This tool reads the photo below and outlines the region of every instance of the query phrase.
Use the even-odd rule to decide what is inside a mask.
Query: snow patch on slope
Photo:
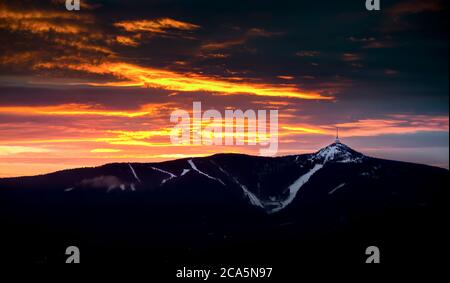
[[[248,189],[245,185],[241,184],[235,176],[231,176],[228,172],[224,170],[221,166],[217,165],[220,171],[229,177],[239,186],[240,186],[243,191],[244,194],[248,199],[252,205],[257,206],[262,208],[266,208],[265,207],[262,201],[254,194],[249,190]]]
[[[141,181],[137,175],[134,169],[130,163],[128,164],[135,179],[139,182],[141,182]]]
[[[332,194],[339,189],[345,186],[346,184],[347,183],[343,183],[333,189],[327,194],[331,195]]]
[[[265,207],[261,200],[254,194],[250,191],[249,191],[247,187],[239,182],[236,177],[233,177],[233,179],[242,189],[245,195],[249,200],[251,204],[259,207],[264,208]]]
[[[188,162],[193,170],[206,177],[213,180],[217,181],[223,185],[224,186],[225,186],[224,182],[218,178],[213,177],[199,170],[194,163],[193,160],[188,160]]]
[[[276,207],[269,210],[268,212],[270,213],[274,213],[279,211],[283,209],[291,203],[295,198],[297,194],[303,185],[307,183],[311,177],[312,176],[323,167],[323,164],[316,164],[310,171],[300,177],[292,184],[288,187],[289,191],[288,197],[278,202]]]
[[[169,175],[169,177],[165,179],[164,178],[161,182],[161,186],[162,185],[168,181],[172,179],[177,177],[176,175],[170,172],[163,170],[162,169],[151,166],[152,169],[160,172]]]

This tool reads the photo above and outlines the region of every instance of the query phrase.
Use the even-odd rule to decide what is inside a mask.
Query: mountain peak
[[[338,141],[337,141],[321,149],[313,155],[311,159],[314,161],[317,161],[325,163],[330,161],[334,162],[347,163],[358,163],[362,161],[364,155],[354,150],[348,146]]]

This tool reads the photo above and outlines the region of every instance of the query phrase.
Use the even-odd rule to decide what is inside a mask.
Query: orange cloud
[[[285,80],[293,80],[295,77],[292,76],[280,75],[278,76],[277,77],[277,78]]]
[[[12,32],[27,32],[32,34],[32,39],[25,37],[23,43],[39,38],[46,47],[34,46],[27,52],[18,52],[13,48],[5,55],[1,56],[0,60],[0,64],[12,64],[17,63],[22,64],[32,65],[42,60],[42,58],[53,58],[54,61],[64,58],[70,57],[76,61],[99,60],[98,53],[112,57],[116,54],[106,46],[111,40],[110,35],[100,32],[95,24],[96,23],[94,17],[88,14],[56,10],[49,8],[47,10],[31,9],[25,9],[19,10],[8,7],[4,4],[0,4],[0,29],[5,29]],[[95,53],[93,57],[89,53]]]
[[[93,107],[89,105],[79,104],[62,104],[64,105],[50,106],[32,106],[34,107],[26,106],[0,106],[0,113],[10,114],[15,115],[54,115],[69,116],[78,115],[85,116],[87,115],[104,116],[127,117],[130,118],[148,115],[152,113],[152,109],[148,109],[145,111],[132,112],[122,111],[115,111],[100,109]]]
[[[90,17],[84,14],[76,14],[64,12],[54,11],[27,10],[13,10],[9,8],[4,4],[0,4],[0,19],[23,20],[29,20],[52,19],[73,19],[77,20],[82,19],[90,19]]]
[[[52,68],[57,68],[64,67],[70,69],[98,74],[111,75],[121,79],[126,79],[128,81],[103,84],[99,83],[90,83],[90,85],[97,86],[132,86],[151,87],[177,91],[200,91],[213,92],[221,94],[245,94],[261,96],[282,97],[288,97],[304,99],[317,99],[326,100],[333,99],[332,97],[324,96],[319,93],[315,92],[302,91],[294,86],[278,85],[258,83],[250,83],[222,80],[211,77],[194,74],[183,74],[175,72],[153,68],[143,67],[126,63],[106,63],[98,65],[82,64],[70,64],[64,65],[56,63],[39,64],[37,67]]]
[[[80,21],[85,22],[93,20],[89,16],[79,13],[71,13],[55,11],[25,10],[12,10],[3,4],[0,4],[0,28],[7,29],[13,31],[27,31],[33,33],[46,33],[51,31],[63,34],[76,34],[84,30],[78,23]]]
[[[353,122],[342,123],[335,125],[339,127],[341,133],[346,136],[372,136],[392,134],[409,134],[424,131],[433,131],[448,132],[449,126],[449,119],[445,116],[440,116],[432,117],[434,116],[411,115],[390,115],[391,119],[364,119]]]
[[[287,133],[297,133],[316,134],[326,135],[330,134],[330,132],[326,130],[316,127],[314,128],[310,126],[297,126],[293,125],[291,126],[282,126],[282,129],[287,130]]]
[[[161,19],[149,20],[123,21],[114,24],[114,26],[119,27],[129,32],[147,32],[161,34],[165,33],[169,30],[175,30],[190,31],[195,30],[200,28],[200,26],[193,24],[176,20],[169,18],[159,18]]]
[[[146,139],[157,136],[170,136],[171,131],[170,127],[166,129],[149,131],[132,131],[114,130],[106,131],[109,133],[117,134],[119,139],[127,139],[141,140]]]
[[[88,42],[91,39],[87,38],[80,37],[76,39],[73,39],[73,38],[69,40],[60,38],[56,38],[53,42],[58,45],[62,45],[72,47],[79,50],[98,52],[106,54],[115,55],[113,54],[116,54],[106,47],[97,45]]]
[[[201,46],[202,49],[209,50],[217,50],[229,48],[235,46],[240,45],[246,42],[247,39],[245,38],[237,38],[239,39],[235,39],[219,42],[214,42],[206,43]]]
[[[116,41],[120,44],[128,46],[132,46],[134,47],[139,45],[139,44],[134,38],[125,36],[116,36]]]
[[[35,58],[39,56],[39,52],[31,52],[25,51],[27,52],[19,52],[11,54],[6,54],[0,57],[0,65],[14,65],[23,64],[31,61]]]

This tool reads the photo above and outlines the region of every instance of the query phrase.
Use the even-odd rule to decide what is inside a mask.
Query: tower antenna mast
[[[340,143],[339,136],[339,129],[340,128],[336,127],[336,136],[335,143]]]

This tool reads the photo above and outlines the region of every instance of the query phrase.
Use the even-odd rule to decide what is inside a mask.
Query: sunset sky
[[[33,1],[0,0],[0,177],[41,174],[67,168],[93,166],[114,162],[149,162],[226,152],[258,154],[259,146],[232,146],[174,145],[170,142],[170,113],[178,108],[191,111],[193,101],[201,101],[204,109],[215,109],[222,113],[227,109],[279,110],[279,156],[313,152],[332,142],[338,125],[342,141],[357,150],[371,156],[449,167],[448,68],[448,1],[428,0],[382,0],[382,11],[366,11],[364,0],[344,1],[188,1],[157,0],[153,1],[81,0],[81,11],[67,11],[63,0]]]

